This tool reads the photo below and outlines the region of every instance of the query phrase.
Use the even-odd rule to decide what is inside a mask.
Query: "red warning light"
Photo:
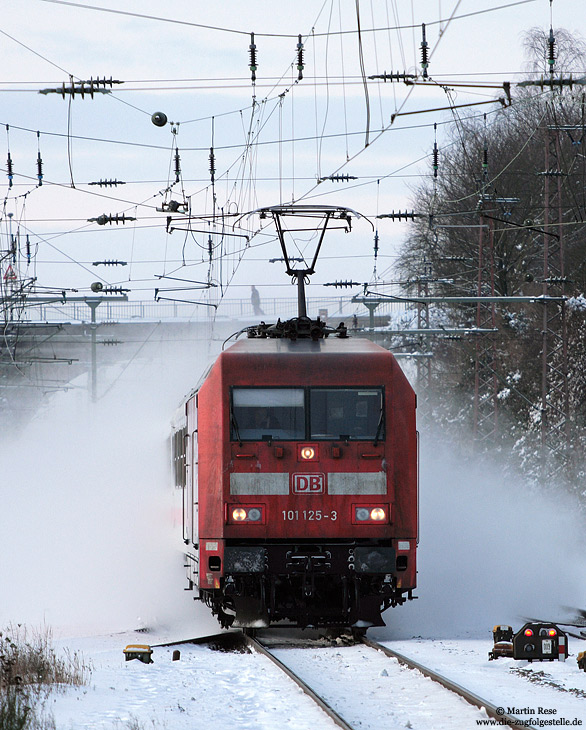
[[[557,633],[555,629],[551,628],[550,630],[549,628],[548,635],[551,637],[553,637],[557,635]]]
[[[524,631],[524,635],[528,637],[534,636],[533,635],[533,630],[529,628],[528,628]]]

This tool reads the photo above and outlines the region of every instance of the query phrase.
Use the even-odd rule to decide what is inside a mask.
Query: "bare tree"
[[[586,421],[584,320],[586,309],[580,297],[586,290],[586,98],[583,84],[553,88],[536,85],[516,87],[511,105],[492,115],[463,120],[455,113],[440,155],[439,175],[427,175],[413,191],[413,207],[420,213],[406,238],[398,264],[402,278],[415,284],[425,266],[431,267],[433,294],[452,295],[493,294],[505,296],[523,295],[538,296],[543,292],[544,247],[546,207],[545,176],[561,181],[559,230],[564,234],[566,293],[578,303],[568,316],[568,373],[573,424],[578,444]],[[500,305],[496,310],[491,366],[498,380],[500,418],[519,439],[537,449],[541,379],[542,312],[534,306]],[[473,344],[436,342],[435,365],[442,373],[440,417],[447,423],[457,423],[469,433],[476,356]],[[555,30],[555,71],[563,74],[585,68],[586,43],[563,29]],[[536,27],[526,33],[524,43],[528,56],[527,67],[533,72],[548,71],[549,35]],[[440,318],[453,324],[474,324],[476,309],[469,306],[443,306]],[[545,153],[548,128],[557,129],[558,171],[545,170]],[[481,230],[484,237],[483,270],[479,258]],[[445,387],[447,371],[452,373],[452,389]],[[487,260],[487,236],[491,253]]]

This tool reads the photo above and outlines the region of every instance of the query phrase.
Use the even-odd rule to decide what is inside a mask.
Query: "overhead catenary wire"
[[[358,52],[360,69],[363,82],[365,101],[366,118],[365,127],[365,148],[370,144],[370,101],[364,63],[364,58],[362,40],[361,24],[360,19],[360,0],[355,0],[357,30]]]
[[[111,8],[107,8],[66,0],[38,0],[43,2],[114,14],[129,16],[149,20],[229,33],[249,36],[249,32],[245,30],[192,22],[179,19],[138,13]],[[518,0],[512,2],[477,11],[473,11],[457,16],[453,12],[449,19],[438,19],[427,23],[427,25],[436,25],[447,24],[452,20],[463,19],[529,3],[537,2],[537,0]],[[384,32],[391,30],[406,30],[416,28],[417,24],[413,22],[406,25],[387,27],[372,28],[364,31],[369,33]],[[258,32],[254,33],[258,37],[277,38],[296,38],[295,34]],[[317,36],[336,35],[350,35],[358,33],[353,29],[340,31],[331,31],[316,34]]]
[[[412,86],[407,93],[405,98],[396,113],[392,115],[390,122],[384,127],[380,131],[375,137],[374,141],[378,140],[382,135],[392,127],[396,118],[409,99],[415,86]],[[334,170],[331,174],[337,174],[350,162],[362,154],[367,147],[367,145],[357,152],[349,159]],[[316,186],[314,186],[298,199],[298,201],[305,199],[314,191]],[[448,22],[448,26],[452,20],[457,8],[461,2],[459,0]],[[429,59],[433,55],[441,39],[440,38],[429,55]]]
[[[167,146],[163,145],[110,138],[82,135],[66,134],[42,129],[42,135],[56,137],[69,137],[73,140],[79,140],[151,149],[167,150]],[[365,129],[349,131],[324,135],[305,135],[298,137],[291,137],[281,140],[286,143],[310,141],[320,137],[329,138],[341,137],[345,135],[352,136],[361,136],[365,134]],[[395,126],[398,131],[404,130],[431,127],[436,123],[440,126],[450,124],[449,120],[427,123],[416,125]],[[181,148],[186,152],[206,151],[210,148],[203,146],[185,146]],[[38,130],[20,125],[11,124],[11,128],[36,134]],[[216,145],[217,150],[242,148],[243,144],[226,144],[224,145]],[[256,144],[262,145],[279,144],[279,139],[273,140],[257,140]],[[412,113],[435,113],[437,108],[416,110]],[[460,105],[459,108],[472,107],[478,103],[473,103]],[[385,131],[389,124],[373,131],[379,132]],[[197,121],[211,120],[210,116]],[[414,87],[409,87],[408,95],[410,95]],[[402,116],[398,111],[393,117]],[[550,92],[546,90],[541,93],[545,95]],[[279,96],[273,100],[278,104]],[[243,109],[238,112],[242,116]],[[469,118],[476,118],[475,114]],[[522,101],[514,103],[526,103]],[[445,91],[445,87],[441,87]]]
[[[248,156],[248,161],[249,165],[244,174],[242,175],[241,180],[244,181],[248,174],[255,170],[255,163],[252,159],[257,160],[257,146],[268,143],[266,139],[262,139],[259,137],[260,133],[260,128],[258,125],[254,130],[254,139],[250,142],[250,146],[245,147],[245,152]],[[283,135],[279,134],[279,139],[272,143],[277,143],[281,145],[283,144],[290,143],[293,149],[296,142],[298,141],[294,135],[287,139],[283,140]],[[250,194],[253,194],[254,184],[249,184],[248,190]],[[274,108],[282,109],[282,101]],[[257,183],[259,179],[254,172],[254,179]],[[213,193],[211,200],[215,199]],[[330,34],[318,34],[321,35],[328,35],[328,38]],[[324,134],[323,139],[328,138]],[[322,139],[321,135],[316,135]],[[295,179],[294,174],[291,179]],[[379,181],[376,185],[380,185]],[[263,34],[256,34],[260,36]],[[296,38],[299,38],[298,34]],[[380,181],[380,176],[378,178]],[[342,34],[340,34],[341,38]]]
[[[107,196],[103,194],[97,194],[103,197],[107,197],[108,199],[115,200],[120,200],[125,203],[128,204],[134,205],[137,203],[134,201],[130,201],[118,198],[114,196]],[[405,169],[409,166],[408,165],[402,167],[397,170],[394,171],[390,174],[396,174],[401,171]],[[430,125],[417,125],[418,127],[421,126],[432,126]],[[83,191],[88,193],[91,191]],[[362,186],[362,183],[358,184]],[[142,203],[143,206],[146,203]],[[200,149],[204,149],[206,148],[202,148]],[[374,179],[374,176],[373,178],[370,179]],[[377,180],[379,176],[378,175]]]

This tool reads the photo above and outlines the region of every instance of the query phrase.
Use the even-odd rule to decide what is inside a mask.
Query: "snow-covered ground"
[[[93,667],[90,685],[54,695],[51,706],[58,730],[96,729],[213,730],[293,728],[299,730],[336,727],[289,679],[261,655],[213,650],[206,645],[185,644],[153,648],[153,664],[124,660],[123,649],[128,643],[153,643],[173,637],[174,631],[147,633],[133,632],[63,640],[58,643],[81,652]],[[364,646],[316,647],[309,645],[302,648],[275,648],[274,653],[312,686],[353,726],[362,730],[470,730],[483,725],[477,724],[488,716],[425,677]],[[413,658],[509,712],[529,721],[565,720],[557,725],[586,726],[586,673],[577,669],[576,652],[586,649],[586,641],[571,640],[569,660],[530,664],[509,659],[487,660],[492,641],[485,639],[385,641],[390,648]],[[175,648],[182,654],[179,661],[171,660]]]
[[[69,689],[62,694],[55,694],[51,707],[58,730],[139,730],[228,730],[237,729],[272,730],[282,727],[298,730],[333,729],[335,725],[290,679],[262,655],[211,650],[208,646],[190,644],[153,648],[153,664],[145,664],[137,660],[125,661],[123,650],[127,644],[142,644],[170,637],[168,632],[151,634],[129,632],[106,636],[64,641],[68,647],[82,652],[93,666],[92,679],[88,687]],[[181,659],[173,661],[173,653],[178,648]]]
[[[527,719],[536,719],[544,721],[566,719],[568,723],[559,722],[558,725],[586,725],[586,672],[579,670],[576,659],[578,653],[586,650],[586,641],[569,637],[568,643],[570,655],[566,661],[538,662],[515,661],[511,658],[501,658],[492,661],[488,661],[488,652],[492,647],[490,641],[468,639],[462,640],[428,640],[415,638],[409,641],[383,641],[389,648],[406,655],[468,689],[508,713]]]

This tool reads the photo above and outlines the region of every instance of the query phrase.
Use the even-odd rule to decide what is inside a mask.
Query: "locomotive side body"
[[[186,402],[184,540],[188,544],[187,563],[190,582],[224,625],[264,626],[280,621],[299,626],[382,626],[381,610],[411,598],[416,582],[417,502],[417,441],[415,421],[415,395],[391,353],[367,340],[327,339],[317,340],[251,339],[234,344],[218,358],[199,390]]]

